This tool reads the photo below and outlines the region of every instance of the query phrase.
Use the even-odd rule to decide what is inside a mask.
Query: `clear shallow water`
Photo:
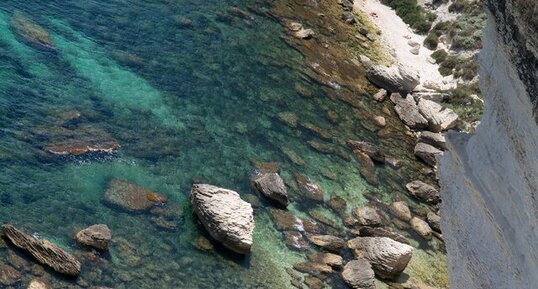
[[[114,243],[105,262],[84,265],[82,278],[92,285],[110,286],[116,288],[290,288],[289,278],[284,269],[305,259],[305,254],[289,250],[283,243],[280,233],[275,230],[265,208],[256,208],[256,227],[253,252],[249,258],[241,259],[221,251],[206,253],[193,248],[192,243],[201,233],[189,212],[187,202],[192,180],[202,181],[238,191],[247,199],[256,195],[250,185],[250,178],[255,172],[253,161],[272,161],[280,163],[282,175],[291,181],[293,172],[299,172],[322,185],[327,197],[332,193],[345,197],[350,207],[365,203],[364,192],[375,191],[378,198],[388,202],[393,192],[388,182],[403,183],[404,177],[388,168],[378,168],[383,185],[374,191],[359,175],[357,161],[313,150],[306,141],[332,142],[345,152],[342,142],[350,138],[374,139],[375,133],[365,129],[350,107],[327,97],[324,89],[304,77],[302,56],[279,39],[283,29],[277,22],[258,16],[249,22],[237,17],[226,18],[226,8],[232,4],[243,6],[247,1],[224,3],[220,1],[80,1],[3,1],[0,5],[0,221],[17,224],[30,232],[34,231],[66,247],[78,250],[70,238],[74,230],[96,223],[106,223],[112,228]],[[108,181],[113,178],[126,179],[167,196],[170,204],[183,208],[183,219],[177,232],[162,231],[152,225],[148,215],[126,213],[103,204],[102,197]],[[95,155],[80,157],[57,157],[43,151],[46,144],[63,140],[75,132],[103,130],[123,146],[115,155]],[[55,52],[42,50],[23,42],[10,28],[10,19],[16,10],[36,22],[49,32],[56,48]],[[292,128],[279,119],[280,112],[294,112],[300,123],[310,123],[329,131],[334,138],[325,141],[302,127]],[[409,267],[418,272],[440,260],[444,263],[443,255],[428,249]],[[46,275],[59,288],[79,288],[74,282]],[[307,204],[293,203],[290,210],[306,217]],[[193,27],[183,27],[177,22],[181,16],[193,20]],[[338,114],[338,122],[332,124],[326,116],[328,110]],[[298,93],[297,86],[304,87],[313,96],[305,97]],[[68,120],[75,110],[82,117]],[[425,279],[436,272],[423,272]],[[326,208],[319,206],[318,210],[328,215]]]

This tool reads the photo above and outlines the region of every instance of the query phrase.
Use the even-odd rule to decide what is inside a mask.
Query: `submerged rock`
[[[323,202],[324,198],[323,191],[320,185],[311,181],[301,174],[297,173],[295,173],[295,178],[299,186],[302,193],[306,198],[317,201],[322,202]]]
[[[309,248],[309,244],[304,238],[301,232],[297,231],[283,231],[282,233],[284,237],[284,240],[287,246],[293,249],[300,250],[305,250]]]
[[[256,189],[261,193],[268,198],[276,201],[285,207],[287,207],[289,200],[288,193],[284,182],[282,178],[276,173],[264,173],[254,178],[253,182]]]
[[[364,226],[359,229],[357,235],[363,237],[386,237],[401,243],[408,244],[409,244],[409,240],[407,240],[404,236],[393,231],[393,229],[389,227],[372,227]]]
[[[193,211],[198,217],[201,222],[212,237],[234,252],[241,254],[246,254],[250,252],[253,240],[253,232],[255,227],[252,206],[248,203],[242,200],[237,192],[206,184],[193,184],[191,192],[190,201]]]
[[[318,246],[331,252],[336,252],[337,254],[341,250],[346,246],[346,242],[342,239],[338,237],[329,235],[311,235],[309,236],[308,237],[309,241]]]
[[[350,148],[354,150],[358,150],[366,154],[373,160],[382,163],[385,161],[385,154],[380,146],[367,142],[363,141],[350,140],[346,141],[346,143]]]
[[[363,207],[359,208],[354,208],[353,212],[357,219],[360,225],[367,226],[379,226],[383,225],[383,220],[381,216],[375,208],[371,207]]]
[[[83,139],[79,140],[70,140],[57,143],[50,144],[45,147],[45,150],[50,153],[58,155],[71,155],[76,156],[85,154],[90,153],[111,153],[117,150],[121,147],[117,141],[113,140],[94,140]]]
[[[27,289],[48,289],[50,288],[46,282],[42,280],[38,279],[33,279],[28,286]]]
[[[358,160],[360,165],[359,172],[362,177],[371,185],[373,186],[377,186],[379,184],[379,180],[375,172],[375,165],[371,158],[365,153],[359,150],[355,150],[354,153]]]
[[[20,282],[22,278],[22,274],[14,268],[8,265],[7,265],[0,263],[0,284],[7,286],[15,285],[16,283]]]
[[[59,273],[71,276],[75,276],[79,274],[81,269],[81,264],[75,257],[59,247],[44,239],[37,239],[20,231],[12,225],[7,224],[2,226],[3,232],[12,243],[19,248],[29,253],[37,259],[41,263],[50,267]]]
[[[416,180],[406,184],[407,190],[414,196],[420,200],[430,204],[436,204],[441,201],[439,191],[434,187],[428,184],[418,180]]]
[[[313,253],[308,256],[309,260],[313,262],[318,263],[329,265],[329,266],[338,268],[342,266],[343,262],[343,258],[341,256],[331,253]]]
[[[347,263],[344,267],[342,273],[342,277],[345,282],[353,289],[375,289],[375,274],[370,263],[366,259],[362,258],[358,258]]]
[[[304,263],[300,263],[293,265],[294,269],[300,272],[307,273],[312,275],[316,275],[332,273],[332,268],[326,264],[322,264],[313,262],[302,262]]]
[[[142,187],[124,180],[116,179],[112,179],[109,183],[103,197],[105,202],[110,205],[132,212],[139,212],[147,210],[156,205],[161,205],[167,202],[166,197]]]
[[[357,237],[347,242],[348,246],[352,251],[356,258],[365,258],[370,262],[374,270],[381,278],[390,279],[398,276],[404,270],[411,259],[413,248],[410,246],[385,237]]]
[[[11,29],[27,43],[32,45],[36,45],[37,47],[52,50],[56,49],[48,32],[42,27],[24,16],[20,12],[16,12],[11,16],[10,25]]]
[[[96,224],[98,225],[93,225],[89,227],[78,232],[75,237],[76,241],[84,245],[93,247],[99,250],[105,251],[108,250],[109,245],[111,238],[111,232],[108,226],[104,224]]]

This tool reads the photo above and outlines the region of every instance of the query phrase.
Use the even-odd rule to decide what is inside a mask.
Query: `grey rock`
[[[193,211],[212,237],[234,252],[242,254],[246,254],[250,252],[253,240],[254,222],[252,205],[242,200],[237,192],[206,184],[194,184],[191,190],[190,201]]]
[[[356,21],[352,12],[346,11],[342,13],[342,20],[347,23],[349,24],[353,24],[357,22]]]
[[[96,224],[98,225],[93,225],[89,227],[78,232],[75,236],[76,241],[84,245],[93,247],[99,250],[105,251],[108,250],[109,245],[111,238],[111,232],[108,226],[104,224]]]
[[[367,72],[367,78],[376,85],[390,92],[411,92],[420,82],[420,77],[417,71],[414,71],[409,67],[401,65],[388,67],[380,65],[374,65],[369,62],[366,68]]]
[[[441,150],[447,150],[446,141],[444,134],[440,133],[436,133],[428,131],[422,131],[420,134],[419,138],[419,142],[431,145]]]
[[[15,246],[29,253],[41,263],[50,267],[59,273],[71,276],[76,276],[80,273],[81,267],[81,263],[72,255],[59,247],[44,239],[37,239],[20,231],[12,225],[8,224],[2,226],[4,234]]]
[[[377,275],[385,279],[391,279],[396,277],[404,270],[411,259],[413,248],[410,246],[385,237],[358,237],[351,240],[347,243],[356,258],[364,258],[369,261]]]
[[[406,184],[407,190],[414,196],[420,200],[429,204],[436,204],[441,201],[439,191],[433,186],[418,180],[416,180]]]
[[[440,150],[431,145],[419,142],[415,147],[414,150],[415,157],[416,156],[427,164],[433,167],[436,166],[437,160],[436,161],[437,156],[438,156],[442,155],[443,151]]]
[[[432,229],[438,232],[441,232],[440,222],[441,220],[440,216],[432,212],[428,212],[427,217],[427,219],[426,217],[428,223]]]
[[[375,274],[370,263],[366,259],[362,258],[358,258],[347,263],[344,267],[342,273],[342,277],[345,282],[349,286],[354,289],[375,289]]]
[[[428,121],[429,129],[434,132],[438,132],[446,130],[455,127],[457,123],[458,117],[452,110],[448,108],[444,108],[439,104],[433,101],[421,98],[419,98],[417,104],[420,112]]]
[[[386,97],[387,97],[388,93],[385,89],[381,89],[373,96],[374,100],[375,100],[379,102],[383,102]]]
[[[395,110],[400,119],[408,126],[413,129],[423,129],[428,127],[428,121],[420,112],[413,96],[412,95],[408,95],[404,98],[397,94],[391,95],[391,100],[395,102]]]
[[[276,201],[285,207],[289,204],[289,198],[287,190],[284,182],[282,178],[276,173],[265,173],[256,177],[253,181],[255,188],[261,193],[268,198]]]

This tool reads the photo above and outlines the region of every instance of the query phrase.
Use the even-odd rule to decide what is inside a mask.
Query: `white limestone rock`
[[[252,205],[242,200],[237,192],[206,184],[194,184],[191,189],[190,202],[194,212],[212,237],[234,252],[242,254],[249,254],[253,240],[254,222]]]

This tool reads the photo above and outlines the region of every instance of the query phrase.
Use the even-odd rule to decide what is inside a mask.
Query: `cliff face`
[[[485,98],[485,114],[474,136],[452,132],[448,137],[449,149],[440,161],[440,179],[442,191],[442,227],[448,251],[452,288],[537,288],[538,282],[538,94],[538,2],[526,0],[486,0],[490,18],[484,36],[484,47],[481,53],[481,88]]]

